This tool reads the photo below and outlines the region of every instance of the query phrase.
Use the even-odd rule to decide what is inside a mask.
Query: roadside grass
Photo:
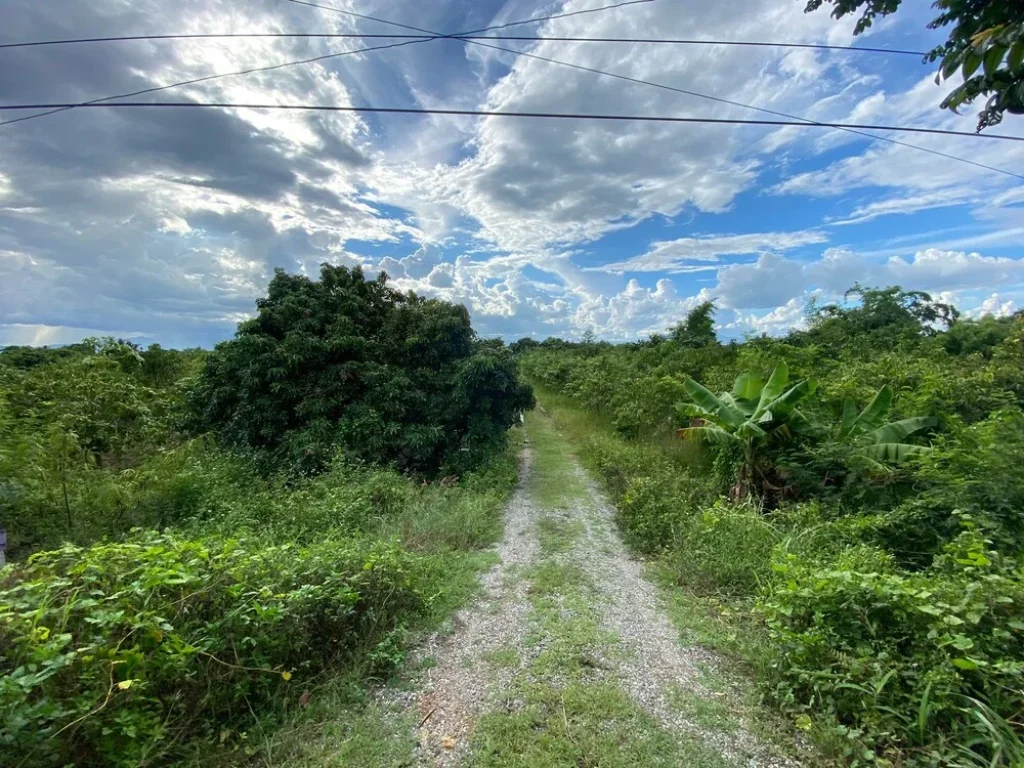
[[[586,488],[572,460],[572,454],[568,441],[560,439],[554,422],[543,413],[533,411],[526,415],[526,428],[532,451],[532,467],[529,485],[531,496],[535,503],[548,510],[563,509],[586,497]]]
[[[385,710],[372,695],[373,688],[386,682],[391,687],[412,688],[419,673],[435,662],[429,658],[415,666],[405,663],[405,652],[421,638],[440,627],[456,610],[467,603],[479,590],[479,574],[498,561],[495,553],[485,549],[501,536],[503,510],[518,478],[518,454],[525,438],[521,429],[514,429],[504,454],[494,459],[485,471],[467,478],[454,490],[431,485],[407,494],[385,514],[364,523],[363,531],[380,539],[398,539],[406,549],[422,554],[425,566],[420,591],[429,598],[428,608],[416,622],[400,628],[388,641],[369,651],[359,665],[331,671],[254,718],[238,740],[242,747],[197,753],[189,765],[218,768],[243,763],[258,766],[317,768],[332,766],[366,766],[370,768],[399,768],[409,765],[415,744],[416,714]]]
[[[699,693],[679,685],[673,685],[669,691],[669,699],[672,706],[688,720],[703,727],[723,732],[736,732],[739,728],[739,721],[726,703],[718,698],[709,697],[706,692]]]

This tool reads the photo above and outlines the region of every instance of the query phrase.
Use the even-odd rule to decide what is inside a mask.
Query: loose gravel
[[[739,718],[739,727],[731,732],[708,729],[688,720],[672,703],[671,690],[681,688],[709,700],[720,698],[724,695],[709,689],[701,682],[720,662],[713,653],[698,647],[681,645],[679,635],[660,606],[656,588],[644,578],[641,564],[631,558],[620,537],[614,522],[614,511],[595,484],[581,469],[577,468],[591,501],[580,510],[587,531],[569,557],[593,577],[599,596],[604,629],[620,638],[620,653],[609,656],[613,673],[630,696],[666,728],[703,742],[718,751],[730,764],[752,768],[781,768],[798,765],[792,760],[773,754],[774,750],[751,734],[748,723]]]
[[[710,690],[701,682],[719,660],[704,648],[680,645],[679,635],[660,606],[657,590],[644,577],[641,564],[630,557],[614,525],[614,512],[592,480],[575,464],[574,469],[586,490],[583,499],[568,510],[544,510],[529,497],[530,450],[523,451],[521,478],[505,513],[505,536],[495,550],[501,561],[482,577],[480,598],[453,618],[450,627],[430,638],[414,655],[427,669],[417,691],[384,693],[385,699],[398,708],[415,707],[418,714],[416,764],[441,768],[457,765],[466,754],[476,722],[482,714],[509,705],[508,696],[517,675],[533,676],[528,664],[538,651],[526,641],[533,622],[525,571],[543,558],[538,539],[537,522],[546,515],[584,522],[584,530],[568,551],[546,557],[580,566],[595,586],[594,609],[599,613],[603,629],[619,641],[593,650],[600,663],[597,675],[615,680],[638,704],[678,737],[702,742],[720,754],[729,765],[751,768],[790,768],[798,764],[779,755],[750,731],[749,723],[740,715],[737,728],[720,731],[690,721],[672,702],[672,691],[682,689],[701,697],[718,699],[728,695]],[[492,664],[496,651],[516,660],[514,664]]]
[[[420,690],[409,694],[391,692],[387,697],[395,704],[416,707],[419,714],[416,760],[419,765],[443,768],[456,764],[465,753],[474,724],[482,712],[501,703],[500,693],[507,688],[517,668],[492,664],[491,657],[496,652],[507,651],[524,652],[529,610],[526,581],[520,577],[521,571],[536,560],[539,549],[534,523],[538,513],[529,496],[531,455],[527,447],[522,453],[519,483],[506,509],[504,537],[494,550],[501,560],[481,577],[481,593],[471,606],[455,615],[450,625],[431,637],[416,652],[413,661],[432,663],[425,672]]]

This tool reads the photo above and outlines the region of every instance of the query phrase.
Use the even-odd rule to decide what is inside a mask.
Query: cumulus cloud
[[[737,329],[782,328],[807,290],[841,291],[854,282],[924,282],[950,290],[994,290],[1020,279],[1016,260],[973,254],[994,245],[1015,246],[1024,227],[1019,191],[985,173],[837,132],[628,122],[356,115],[243,109],[75,110],[4,128],[0,169],[0,339],[68,339],[75,334],[112,333],[178,344],[213,344],[247,316],[276,266],[313,276],[321,261],[387,271],[399,286],[467,304],[483,334],[577,335],[587,328],[616,340],[663,330],[712,293],[723,303],[722,321]],[[201,83],[162,94],[189,101],[402,105],[707,117],[753,117],[739,107],[446,39]],[[922,80],[904,91],[882,85],[884,73],[868,59],[807,51],[541,42],[521,46],[535,55],[818,119],[866,119],[954,126],[958,118],[937,113],[935,88]],[[281,38],[161,41],[23,49],[5,54],[0,102],[77,101],[356,48],[359,43]],[[13,40],[174,31],[359,30],[361,21],[276,0],[183,0],[175,4],[102,0],[54,8],[29,0],[9,0],[6,33]],[[984,199],[991,226],[970,243],[934,243],[938,256],[914,242],[887,262],[862,249],[830,249],[816,260],[806,250],[831,241],[819,222],[863,224],[897,212],[905,218],[941,206],[973,206]],[[711,38],[849,42],[850,25],[774,0],[739,0],[703,8],[697,34]],[[359,10],[447,31],[594,6],[586,0],[428,4],[377,0]],[[693,20],[669,3],[652,3],[546,22],[535,29],[550,36],[694,36]],[[1024,148],[983,141],[913,139],[993,165],[1021,164]],[[804,216],[805,201],[831,206],[825,214]],[[768,182],[777,196],[766,204],[758,186]]]
[[[475,125],[472,142],[475,151],[459,163],[428,169],[403,168],[389,180],[389,195],[455,207],[476,221],[478,238],[501,250],[524,251],[590,241],[658,215],[671,217],[688,208],[706,212],[724,212],[756,179],[762,162],[756,155],[756,137],[766,131],[713,126],[593,121],[567,124],[557,121],[487,118]],[[544,43],[529,50],[536,55],[710,95],[728,90],[732,98],[779,107],[810,108],[823,84],[792,77],[795,71],[805,71],[810,62],[793,57],[779,67],[780,53],[767,49],[744,50],[742,57],[724,45],[680,52],[667,47]],[[728,117],[750,114],[741,108],[564,67],[534,58],[510,59],[507,73],[489,88],[483,102],[487,108],[511,111],[590,112]],[[801,9],[766,0],[744,0],[738,5],[705,7],[700,18],[702,35],[754,39],[774,32],[793,40],[845,35],[849,31],[821,14],[802,14]],[[669,4],[655,3],[547,22],[539,32],[559,36],[642,36],[656,28],[663,35],[692,36],[692,19]],[[567,0],[563,12],[591,6],[581,0]],[[491,60],[472,46],[466,50],[475,60]]]
[[[757,335],[766,334],[771,336],[784,334],[795,328],[801,328],[806,325],[805,318],[806,301],[801,297],[794,297],[781,306],[763,314],[735,312],[731,321],[724,323],[722,328],[727,334],[744,336],[750,334]]]
[[[773,254],[764,254],[753,264],[736,264],[721,268],[718,273],[718,284],[715,292],[726,306],[737,309],[776,307],[801,294],[807,283],[804,264]]]
[[[726,306],[738,309],[761,309],[783,306],[809,289],[821,289],[833,294],[840,293],[857,282],[877,286],[900,285],[907,289],[938,291],[961,291],[998,286],[1014,286],[1024,284],[1024,260],[990,256],[974,253],[928,249],[917,252],[911,258],[893,257],[886,261],[870,261],[862,255],[843,249],[828,249],[821,259],[808,262],[797,261],[771,254],[762,255],[756,263],[726,266],[719,270],[719,280],[714,292]]]

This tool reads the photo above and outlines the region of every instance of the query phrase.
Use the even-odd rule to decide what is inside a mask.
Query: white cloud
[[[954,187],[916,195],[891,197],[870,202],[856,207],[844,218],[828,222],[834,226],[864,223],[883,216],[898,214],[906,215],[925,210],[961,205],[970,202],[976,202],[980,199],[974,189]]]
[[[894,257],[885,264],[881,272],[889,283],[929,290],[959,290],[985,288],[1003,285],[1014,285],[1024,282],[1024,260],[985,256],[975,253],[929,249],[916,253],[910,261],[900,257]]]
[[[982,302],[977,308],[963,312],[967,317],[978,318],[990,315],[998,318],[1007,317],[1013,314],[1015,310],[1015,302],[1011,299],[1007,299],[1003,300],[998,293],[993,293],[985,299]]]
[[[784,304],[766,313],[760,314],[754,313],[744,314],[736,312],[732,321],[723,325],[723,329],[727,332],[731,331],[741,335],[754,334],[782,335],[795,328],[801,328],[806,325],[805,316],[806,301],[801,297],[794,297]]]
[[[718,273],[718,284],[714,294],[720,297],[725,306],[738,309],[777,307],[802,293],[807,283],[804,264],[772,254],[764,254],[754,263],[722,267]]]
[[[812,244],[819,244],[827,241],[827,235],[819,231],[809,231],[753,233],[738,235],[708,235],[653,242],[646,253],[627,260],[591,268],[612,272],[641,271],[691,271],[683,267],[688,261],[718,262],[722,256],[755,254],[770,251],[786,251]]]
[[[725,306],[737,309],[759,309],[783,306],[810,288],[820,289],[838,295],[857,282],[872,286],[900,285],[905,289],[933,291],[966,291],[999,286],[1014,286],[1024,284],[1024,259],[985,256],[975,253],[929,249],[917,252],[912,258],[893,257],[884,262],[868,261],[864,256],[845,249],[828,249],[821,259],[810,262],[795,261],[771,254],[762,255],[754,264],[731,265],[720,269],[718,285],[713,292]]]
[[[620,293],[610,297],[600,296],[584,302],[578,308],[573,319],[574,327],[578,329],[593,328],[602,338],[619,339],[630,339],[666,331],[669,327],[683,319],[687,312],[708,298],[703,294],[685,298],[679,296],[673,283],[666,279],[659,280],[654,289],[646,289],[633,278]]]
[[[231,110],[78,110],[6,130],[0,164],[0,323],[41,333],[144,333],[168,343],[213,343],[249,312],[276,266],[313,276],[320,261],[385,269],[400,286],[468,304],[483,333],[578,333],[589,326],[611,339],[665,330],[707,293],[687,297],[678,289],[716,271],[721,301],[749,329],[783,327],[793,302],[812,286],[838,292],[857,280],[880,285],[894,279],[991,290],[1019,277],[1017,265],[969,253],[995,243],[1016,244],[1024,224],[1020,193],[1000,179],[902,148],[868,144],[843,132],[626,122],[390,117],[239,109]],[[191,85],[175,97],[218,101],[410,104],[511,110],[726,117],[754,116],[741,108],[449,40]],[[923,80],[904,92],[882,89],[866,58],[806,51],[546,42],[523,50],[610,72],[819,119],[842,118],[959,126],[935,109],[939,92]],[[271,39],[203,40],[19,50],[0,82],[3,101],[82,99],[322,54],[344,47],[338,41]],[[113,35],[162,24],[182,32],[294,30],[315,21],[319,30],[352,31],[362,22],[274,0],[254,0],[244,8],[227,0],[184,0],[172,6],[149,0],[71,4],[58,15],[44,3],[10,0],[11,40],[68,37],[99,26]],[[843,199],[851,212],[831,223],[866,223],[884,215],[989,201],[977,216],[993,224],[968,244],[928,243],[953,256],[933,259],[920,242],[885,252],[886,257],[920,251],[912,259],[875,262],[869,253],[830,249],[816,262],[783,257],[830,239],[798,210],[779,224],[754,209],[756,184],[766,175],[782,179],[776,191]],[[849,42],[850,25],[778,0],[738,0],[703,7],[698,26],[668,1],[553,21],[535,28],[542,35],[661,36]],[[646,221],[665,223],[665,233],[641,255],[605,265],[600,237]],[[1021,164],[1024,148],[977,140],[913,138],[916,142],[997,165]],[[425,27],[486,26],[485,5],[403,3]],[[498,20],[592,7],[590,0],[514,0],[501,9]],[[625,282],[626,272],[671,272],[677,281]],[[400,16],[383,0],[359,10]],[[757,262],[720,267],[723,257],[756,257]],[[699,221],[701,235],[683,230],[683,215]],[[724,234],[737,221],[762,233]]]
[[[706,212],[727,211],[739,194],[755,183],[760,165],[756,138],[766,130],[712,126],[617,122],[574,122],[486,118],[475,124],[471,153],[457,164],[426,168],[412,164],[382,171],[381,199],[416,202],[417,211],[458,210],[476,222],[480,240],[502,251],[530,251],[588,242],[656,215],[673,216],[688,208]],[[685,49],[661,46],[540,43],[530,53],[688,90],[717,94],[774,108],[809,109],[827,89],[821,78],[807,78],[815,65],[814,57],[768,49],[737,50],[719,45]],[[515,58],[506,75],[490,87],[481,103],[489,109],[532,111],[711,116],[749,116],[750,111],[529,58]],[[702,9],[701,35],[756,39],[774,33],[794,41],[844,37],[849,25],[837,24],[825,14],[804,14],[800,7],[766,0],[746,0]],[[667,3],[653,3],[548,22],[537,31],[548,35],[613,36],[650,34],[692,36],[692,19]],[[488,65],[494,58],[470,45],[467,56]],[[568,0],[561,8],[562,12],[592,6],[583,0]]]

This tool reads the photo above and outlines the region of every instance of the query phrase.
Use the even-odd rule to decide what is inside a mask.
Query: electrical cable
[[[1024,177],[1007,170],[886,136],[863,133],[858,127],[837,123],[826,123],[795,115],[686,89],[597,69],[527,52],[466,38],[468,43],[579,70],[661,89],[772,115],[823,127],[830,127],[877,141],[882,141],[998,173],[1018,178]],[[438,34],[433,31],[324,5],[301,0],[287,0],[290,2],[314,7],[426,34]],[[948,135],[975,135],[961,132],[890,127],[885,129],[921,133],[944,133]],[[762,124],[774,124],[769,121]]]
[[[123,99],[224,78],[277,70],[288,67],[317,62],[342,56],[400,47],[429,41],[435,39],[447,39],[455,36],[428,32],[426,37],[407,40],[401,42],[332,53],[310,58],[285,62],[279,64],[205,76],[193,79],[90,100],[39,113],[1,122],[0,127],[31,120],[84,106],[91,106],[117,99]],[[652,2],[655,0],[626,0],[628,1],[605,6],[521,20],[470,31],[465,34],[475,34],[548,20],[568,17],[603,11],[630,5]],[[400,26],[406,26],[395,22],[382,22]],[[297,3],[300,0],[290,0]]]
[[[460,34],[450,35],[412,35],[373,33],[338,33],[276,32],[272,33],[215,33],[136,35],[43,40],[12,43],[0,43],[0,49],[10,49],[95,43],[197,39],[257,39],[261,38],[306,39],[326,38],[331,39],[375,39],[422,40],[432,39],[491,40],[530,42],[563,42],[681,45],[706,45],[768,47],[905,55],[925,58],[930,52],[888,48],[783,42],[702,39],[553,36],[487,35]]]

